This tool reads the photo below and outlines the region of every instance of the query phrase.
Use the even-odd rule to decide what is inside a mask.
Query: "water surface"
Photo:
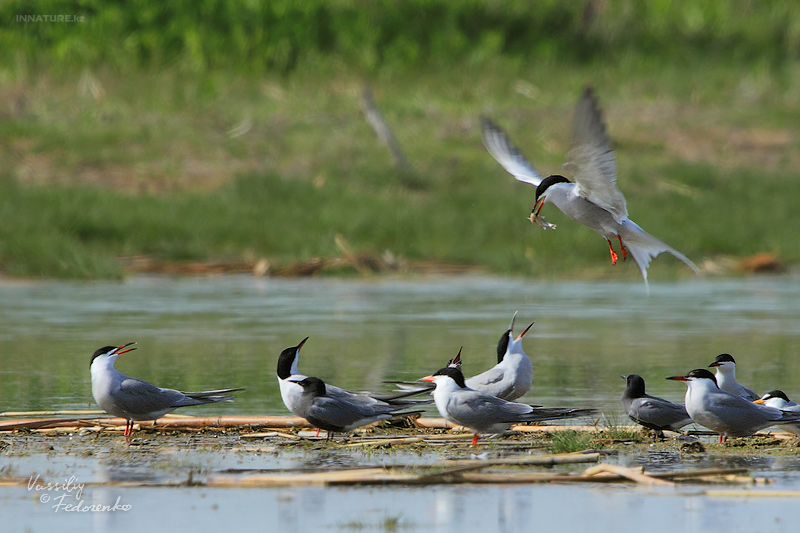
[[[708,365],[718,353],[729,352],[737,359],[737,379],[758,392],[782,387],[791,397],[800,397],[800,286],[793,276],[728,280],[700,279],[678,283],[652,283],[649,298],[640,283],[538,283],[529,280],[464,276],[411,279],[338,280],[334,279],[279,280],[244,277],[183,278],[141,277],[118,283],[24,282],[0,281],[0,410],[93,408],[88,363],[95,348],[137,340],[139,348],[119,360],[119,370],[164,386],[187,389],[247,386],[235,403],[186,409],[186,413],[286,414],[275,379],[275,362],[281,350],[311,336],[301,353],[300,370],[352,389],[382,389],[386,379],[413,379],[438,369],[463,346],[465,374],[476,373],[495,363],[495,344],[518,310],[517,332],[535,320],[524,346],[534,363],[534,387],[523,400],[548,405],[595,406],[611,423],[627,423],[618,405],[624,384],[618,374],[639,373],[647,380],[649,392],[680,401],[685,386],[662,378]],[[401,531],[523,531],[527,530],[644,531],[795,531],[800,515],[796,499],[699,497],[696,485],[658,490],[627,486],[478,486],[240,489],[86,487],[86,503],[130,504],[130,511],[109,513],[58,513],[36,493],[19,487],[0,488],[0,510],[10,530],[111,531],[146,528],[212,531],[233,526],[261,531],[388,531],[397,521]],[[263,450],[236,442],[198,443],[190,436],[159,446],[127,447],[117,439],[80,436],[51,439],[3,436],[0,469],[7,475],[41,475],[54,482],[74,476],[81,482],[112,480],[152,481],[183,480],[192,472],[202,476],[230,468],[304,468],[322,465],[355,466],[438,461],[439,456],[347,450],[293,452],[263,444]],[[608,459],[655,470],[683,466],[743,465],[774,483],[761,489],[800,490],[800,464],[796,454],[684,457],[676,444],[671,450]]]
[[[618,374],[638,373],[644,377],[651,392],[679,400],[685,386],[662,378],[709,365],[718,353],[729,352],[737,359],[737,378],[758,392],[781,388],[791,396],[800,396],[800,284],[796,277],[706,280],[654,285],[648,298],[640,283],[541,283],[518,279],[467,277],[359,281],[326,279],[278,280],[241,276],[185,279],[158,277],[134,278],[121,283],[0,282],[0,383],[2,410],[80,408],[92,404],[89,370],[90,355],[101,346],[137,341],[139,349],[120,358],[118,370],[161,385],[185,390],[241,386],[248,388],[233,404],[188,410],[192,412],[233,412],[247,414],[285,414],[274,374],[279,351],[311,336],[301,353],[300,370],[352,389],[382,389],[384,379],[414,379],[437,370],[463,346],[465,375],[479,372],[495,363],[495,345],[517,310],[517,332],[535,320],[524,346],[534,363],[534,386],[524,401],[576,405],[590,402],[616,417],[623,382]]]

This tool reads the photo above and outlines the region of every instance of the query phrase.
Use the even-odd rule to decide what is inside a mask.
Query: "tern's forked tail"
[[[647,274],[647,270],[651,261],[657,256],[663,252],[667,252],[683,262],[693,270],[695,274],[699,274],[699,270],[693,262],[680,252],[657,238],[649,234],[635,223],[628,219],[623,222],[622,227],[623,230],[620,235],[625,245],[637,264],[642,275],[648,293],[649,295],[649,287]]]
[[[191,392],[182,392],[186,397],[181,406],[199,405],[224,401],[232,401],[236,398],[232,393],[246,390],[243,388],[232,388],[228,389],[224,389],[207,391]]]

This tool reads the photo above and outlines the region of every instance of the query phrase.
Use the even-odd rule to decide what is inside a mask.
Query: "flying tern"
[[[442,417],[453,423],[470,428],[473,432],[472,446],[477,444],[479,433],[501,434],[507,431],[511,425],[519,423],[579,417],[594,413],[594,409],[556,408],[534,407],[526,404],[510,402],[489,394],[471,389],[467,385],[461,370],[453,367],[445,367],[422,380],[436,383],[433,394],[435,404]]]
[[[720,434],[719,443],[725,442],[728,437],[748,436],[769,426],[800,422],[800,412],[792,412],[756,404],[743,398],[720,389],[713,374],[706,369],[696,369],[683,376],[673,376],[665,379],[687,382],[685,405],[688,413],[695,422]]]
[[[552,203],[568,217],[599,233],[608,243],[612,264],[616,264],[618,256],[612,245],[612,239],[618,240],[623,259],[630,253],[637,264],[649,294],[647,269],[652,259],[664,251],[670,253],[698,273],[696,265],[679,251],[646,232],[628,217],[626,201],[616,184],[617,174],[615,156],[593,88],[588,87],[584,91],[577,105],[572,126],[572,140],[565,167],[573,181],[559,174],[544,177],[526,159],[503,131],[488,118],[482,118],[482,135],[484,146],[499,164],[518,180],[536,187],[535,201],[529,220],[545,229],[555,229],[555,225],[548,223],[539,213],[545,203]]]
[[[243,388],[235,388],[196,392],[182,392],[177,390],[161,388],[142,380],[125,375],[115,369],[114,365],[117,358],[121,355],[136,349],[133,342],[119,346],[106,346],[95,351],[91,359],[90,367],[93,397],[99,406],[110,414],[127,419],[124,436],[129,437],[133,429],[134,421],[156,420],[179,407],[199,405],[233,400],[231,393],[244,390]]]
[[[635,422],[649,429],[654,430],[656,437],[664,438],[663,430],[679,431],[683,427],[689,424],[693,421],[684,406],[667,400],[646,394],[645,389],[645,381],[641,376],[634,374],[626,376],[620,376],[628,382],[622,397],[622,404],[628,416]]]
[[[734,358],[729,354],[725,353],[717,356],[714,361],[709,366],[709,368],[716,368],[716,380],[719,388],[730,393],[752,401],[757,400],[759,397],[755,392],[743,386],[736,381],[735,376],[736,364]]]

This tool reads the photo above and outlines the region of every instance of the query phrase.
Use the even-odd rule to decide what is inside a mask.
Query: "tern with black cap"
[[[572,177],[572,181],[561,175],[542,176],[511,142],[506,134],[488,118],[482,119],[482,134],[484,146],[500,165],[518,180],[536,186],[535,202],[529,220],[547,229],[555,229],[555,225],[544,220],[540,212],[545,203],[552,203],[568,217],[600,234],[608,243],[612,264],[616,264],[619,255],[613,249],[612,240],[617,240],[624,260],[630,253],[639,268],[648,292],[647,269],[652,259],[663,252],[668,252],[698,273],[696,265],[679,251],[646,232],[628,217],[626,200],[617,187],[617,171],[615,157],[594,91],[590,86],[584,91],[577,105],[572,126],[572,140],[565,167]]]
[[[302,416],[299,404],[304,393],[304,389],[299,383],[307,377],[299,372],[298,367],[299,354],[301,349],[307,341],[307,336],[297,345],[284,349],[279,356],[277,366],[277,376],[282,399],[287,409],[296,416]],[[411,391],[399,393],[362,393],[352,392],[326,383],[326,396],[342,398],[351,404],[359,404],[363,406],[377,405],[390,406],[388,405],[401,406],[420,405],[431,402],[428,400],[410,400],[406,398],[421,391]]]
[[[489,394],[474,390],[468,387],[460,370],[453,367],[445,367],[422,380],[436,383],[433,395],[436,406],[442,417],[453,423],[470,428],[474,432],[472,444],[476,446],[480,433],[502,434],[508,430],[511,425],[518,423],[572,418],[589,415],[596,411],[592,409],[564,408],[552,408],[536,407],[522,403],[510,402]]]
[[[730,354],[724,353],[717,356],[713,362],[709,364],[709,368],[716,368],[716,373],[715,378],[720,389],[741,397],[751,401],[756,401],[759,397],[755,392],[737,382],[735,376],[736,364],[734,359]]]
[[[685,408],[695,422],[718,433],[720,443],[726,441],[728,437],[736,437],[749,436],[769,426],[800,422],[800,412],[791,412],[756,404],[743,398],[720,389],[713,374],[706,369],[696,369],[683,376],[672,376],[665,379],[686,382]]]
[[[784,411],[796,412],[800,412],[800,404],[790,400],[786,394],[781,390],[773,390],[766,393],[760,398],[754,401],[754,403],[780,409]],[[785,430],[794,434],[800,436],[800,421],[796,424],[785,424],[780,426]]]
[[[133,429],[134,421],[156,420],[180,407],[200,405],[225,401],[232,401],[235,397],[229,393],[245,390],[241,388],[234,388],[196,392],[182,392],[177,390],[161,388],[142,380],[125,375],[115,369],[114,365],[117,358],[121,355],[136,349],[133,342],[119,346],[106,346],[95,351],[91,360],[90,367],[93,397],[99,406],[110,414],[126,419],[125,437],[129,437]]]
[[[626,380],[627,385],[622,397],[623,406],[628,416],[635,422],[655,432],[655,437],[664,438],[663,430],[679,431],[683,427],[693,422],[684,406],[645,393],[645,381],[641,376],[634,374],[621,377]]]
[[[304,418],[315,427],[326,430],[328,441],[335,432],[344,433],[377,421],[419,414],[421,411],[403,411],[404,406],[394,406],[381,402],[375,401],[371,403],[362,400],[359,395],[331,395],[326,385],[321,379],[314,377],[306,377],[302,379],[290,379],[303,390],[295,406],[296,414]]]
[[[508,401],[513,401],[525,395],[530,389],[533,376],[533,369],[531,360],[522,348],[522,340],[535,323],[531,323],[519,334],[514,336],[513,331],[517,312],[512,317],[511,324],[501,336],[496,346],[497,364],[485,371],[472,377],[466,378],[466,384],[469,388],[495,396]],[[388,381],[397,385],[403,390],[422,392],[433,389],[433,385],[416,381]],[[463,362],[460,350],[457,355],[448,361],[447,366],[461,369]]]

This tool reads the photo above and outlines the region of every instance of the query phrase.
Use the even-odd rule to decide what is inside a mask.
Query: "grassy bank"
[[[28,40],[52,45],[37,56],[24,40],[0,78],[0,271],[8,275],[80,278],[123,276],[122,256],[145,255],[157,261],[236,261],[265,258],[276,265],[340,253],[333,237],[340,234],[354,250],[379,255],[388,249],[401,258],[483,266],[494,272],[542,276],[638,277],[634,265],[610,268],[604,241],[548,207],[547,217],[560,228],[546,233],[526,222],[535,191],[507,175],[481,147],[478,116],[489,113],[543,173],[558,172],[568,145],[572,108],[585,83],[596,86],[618,154],[619,182],[634,221],[696,260],[769,252],[792,264],[798,261],[796,199],[800,197],[798,135],[800,70],[788,16],[784,30],[763,44],[751,26],[716,26],[674,49],[625,42],[621,32],[608,28],[593,38],[602,42],[585,57],[558,36],[541,37],[531,57],[504,37],[498,48],[437,48],[428,61],[391,57],[394,39],[380,46],[382,60],[367,65],[335,47],[328,57],[309,44],[295,66],[256,73],[246,61],[225,66],[218,46],[194,69],[186,67],[184,45],[161,43],[170,60],[122,48],[115,61],[84,35],[87,51],[76,55],[61,27],[46,27]],[[363,117],[362,90],[368,85],[414,169],[401,172]],[[690,273],[672,258],[660,258],[653,263],[654,277]],[[729,36],[744,36],[751,49],[723,46]],[[666,30],[655,28],[647,38],[666,42]],[[752,18],[777,23],[772,9]],[[596,23],[608,26],[613,10]],[[571,25],[582,13],[564,14]],[[525,10],[511,13],[527,21]],[[675,14],[666,27],[683,20]]]

